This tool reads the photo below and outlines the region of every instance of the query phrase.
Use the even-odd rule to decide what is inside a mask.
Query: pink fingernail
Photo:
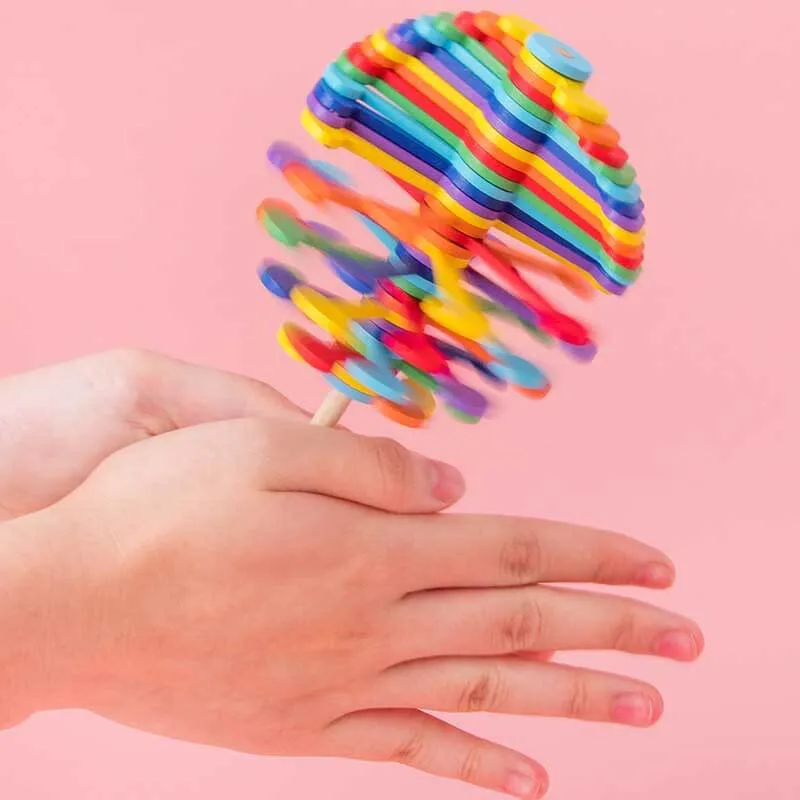
[[[536,779],[536,772],[533,767],[527,764],[522,764],[514,771],[510,773],[503,788],[507,794],[526,800],[538,800],[543,796],[546,785]]]
[[[465,491],[465,481],[461,473],[454,466],[436,461],[430,461],[432,472],[432,490],[436,499],[444,503],[453,503],[462,497]]]
[[[637,583],[643,586],[657,589],[671,587],[674,581],[674,569],[669,565],[662,563],[651,563],[644,567],[640,572],[637,579]]]
[[[635,726],[644,726],[649,725],[654,721],[655,709],[651,698],[642,694],[628,693],[617,696],[612,705],[611,714],[613,721],[621,724]]]
[[[656,655],[678,661],[693,661],[700,655],[701,646],[696,636],[692,632],[681,630],[675,630],[662,635],[655,643],[654,651]]]

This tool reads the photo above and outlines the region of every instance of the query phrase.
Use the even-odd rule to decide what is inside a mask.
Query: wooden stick
[[[331,390],[325,397],[311,420],[311,424],[326,427],[335,427],[341,419],[349,406],[351,402],[350,398],[335,390]]]

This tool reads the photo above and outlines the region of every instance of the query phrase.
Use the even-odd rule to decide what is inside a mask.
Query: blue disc
[[[483,343],[483,346],[498,360],[487,363],[487,367],[492,373],[514,385],[527,389],[545,389],[550,383],[543,373],[533,364],[525,359],[510,352],[504,348],[491,344]]]
[[[355,347],[368,361],[378,364],[387,369],[391,369],[392,358],[390,353],[380,338],[382,331],[376,324],[370,323],[351,322],[350,327],[351,333],[360,344]]]
[[[349,359],[344,363],[344,368],[356,381],[377,394],[394,403],[403,404],[407,403],[410,399],[405,386],[388,368],[371,362]]]
[[[353,400],[366,404],[372,403],[373,397],[357,390],[347,384],[336,376],[331,373],[325,373],[325,378],[332,387],[342,394]]]
[[[556,72],[575,81],[583,83],[589,79],[593,71],[592,65],[575,49],[553,37],[540,33],[534,33],[527,40],[525,46],[537,59]]]
[[[301,277],[287,267],[278,263],[269,261],[264,261],[259,270],[259,278],[266,289],[275,296],[284,299],[289,299],[292,291],[295,287],[304,283]]]

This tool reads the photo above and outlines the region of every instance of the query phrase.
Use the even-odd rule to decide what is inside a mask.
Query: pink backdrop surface
[[[472,718],[468,726],[533,754],[551,769],[553,799],[800,798],[796,719],[800,710],[800,648],[797,619],[798,358],[796,216],[797,163],[792,151],[797,11],[776,0],[752,4],[737,0],[525,4],[510,2],[504,10],[529,15],[590,57],[596,68],[593,91],[607,102],[638,167],[648,203],[649,247],[645,277],[624,301],[601,301],[587,315],[603,332],[603,354],[589,369],[554,360],[556,391],[541,405],[508,399],[497,418],[470,430],[443,419],[422,434],[403,431],[357,409],[349,423],[364,432],[395,434],[408,444],[463,466],[471,487],[464,509],[542,515],[620,529],[667,549],[679,566],[679,583],[665,601],[699,619],[707,636],[707,655],[692,668],[607,656],[583,661],[653,679],[664,691],[668,712],[658,728],[646,732],[540,720]],[[385,24],[432,9],[417,0],[162,2],[3,0],[0,11],[0,373],[118,345],[139,345],[259,376],[312,406],[323,385],[280,353],[273,332],[283,312],[258,285],[254,270],[270,246],[253,220],[256,202],[280,186],[264,165],[264,149],[274,137],[304,138],[296,119],[306,93],[327,63],[348,43]],[[332,798],[398,800],[411,796],[469,800],[485,793],[394,768],[351,763],[257,759],[149,738],[80,714],[42,716],[0,738],[0,793],[11,800],[70,799]]]

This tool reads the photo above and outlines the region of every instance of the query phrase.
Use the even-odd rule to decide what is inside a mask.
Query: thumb
[[[269,445],[272,451],[280,454],[280,459],[267,459],[260,482],[267,490],[312,492],[346,500],[386,511],[401,513],[430,513],[442,510],[460,499],[465,489],[464,480],[459,471],[453,467],[412,452],[391,439],[360,436],[343,429],[320,428],[307,423],[270,425]]]
[[[161,422],[173,428],[182,428],[207,423],[248,417],[296,420],[307,420],[309,415],[270,386],[256,379],[217,369],[189,363],[158,355],[152,361],[144,377],[141,394],[144,413],[158,416]]]

